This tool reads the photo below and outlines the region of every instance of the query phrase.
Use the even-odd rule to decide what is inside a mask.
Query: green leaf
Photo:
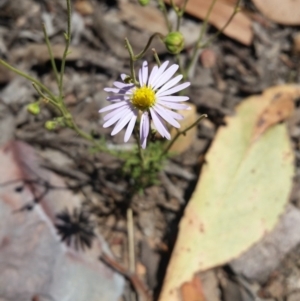
[[[245,100],[238,106],[235,116],[226,118],[226,125],[220,128],[207,154],[198,184],[181,220],[179,233],[170,262],[160,300],[180,300],[179,295],[174,298],[180,291],[182,284],[191,280],[195,273],[226,263],[243,252],[273,229],[288,200],[291,188],[294,171],[294,157],[285,123],[270,125],[257,139],[253,139],[257,129],[260,125],[260,118],[267,108],[271,106],[273,101],[279,94],[286,93],[286,97],[293,98],[296,90],[299,95],[300,88],[295,86],[284,86],[270,89],[261,96],[255,96]]]

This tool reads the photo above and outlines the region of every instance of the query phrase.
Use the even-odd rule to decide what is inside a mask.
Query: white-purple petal
[[[154,106],[153,108],[162,118],[173,126],[177,128],[180,128],[180,125],[170,114],[169,115],[167,110],[160,106]]]
[[[163,63],[157,70],[153,76],[150,83],[150,79],[148,82],[148,86],[154,87],[152,86],[155,85],[156,82],[163,73],[167,67],[169,62],[170,61],[167,61]],[[153,70],[152,71],[153,73]]]
[[[152,69],[152,70],[149,77],[148,84],[147,86],[151,86],[151,84],[158,70],[158,66],[156,64]]]
[[[103,108],[99,110],[99,113],[101,113],[112,110],[118,108],[122,106],[129,106],[128,102],[126,101],[120,101],[122,102],[118,102]]]
[[[142,148],[144,149],[146,148],[148,133],[149,135],[150,123],[148,112],[144,112],[141,117],[140,130],[140,143]]]
[[[104,91],[108,92],[119,93],[120,89],[116,88],[107,87],[103,89],[105,90]]]
[[[184,119],[184,116],[178,113],[171,110],[167,109],[164,107],[162,107],[162,108],[167,111],[169,115],[175,119],[180,120]],[[158,104],[154,105],[157,107],[160,107],[161,109],[161,106]]]
[[[158,92],[162,92],[171,88],[177,84],[182,78],[183,76],[181,75],[179,75],[177,76],[168,82],[160,88],[157,92],[158,94]]]
[[[125,87],[129,85],[121,82],[115,81],[113,84],[114,86],[120,89],[124,88]]]
[[[160,96],[167,96],[173,94],[186,88],[190,85],[190,82],[186,82],[186,83],[181,84],[168,90],[161,92],[159,92],[155,95]]]
[[[178,85],[183,76],[179,75],[172,78],[178,69],[178,65],[174,64],[168,67],[169,61],[164,62],[160,67],[156,66],[149,72],[148,64],[145,60],[138,72],[139,86],[141,87],[146,86],[156,91],[156,103],[149,110],[156,129],[164,138],[171,139],[171,136],[166,126],[165,121],[178,128],[181,125],[176,121],[185,118],[178,113],[171,110],[189,109],[189,105],[181,104],[180,102],[186,101],[190,98],[186,96],[173,96],[173,94],[184,89],[190,85],[190,83],[185,83]],[[117,81],[113,83],[114,87],[110,88],[108,87],[103,90],[107,91],[115,94],[107,97],[107,100],[114,103],[98,111],[101,113],[108,112],[103,118],[105,122],[103,126],[106,127],[116,124],[115,125],[110,135],[118,134],[127,124],[127,128],[124,137],[124,142],[127,142],[132,134],[138,117],[138,110],[133,107],[130,100],[131,96],[138,87],[131,83],[125,83],[126,74],[121,74],[121,78],[123,82]],[[142,148],[146,148],[147,140],[150,130],[150,117],[149,112],[145,112],[141,115],[140,128],[140,143]]]
[[[123,112],[123,111],[128,109],[128,107],[127,106],[123,106],[121,107],[116,109],[112,111],[111,111],[104,116],[103,119],[105,121],[106,121],[111,118],[117,114],[119,114],[119,112]]]
[[[119,111],[118,113],[114,115],[103,124],[103,127],[106,128],[112,125],[121,119],[123,119],[123,115],[124,116],[129,113],[131,112],[131,110],[127,108],[126,107],[123,111]]]
[[[189,97],[185,96],[159,96],[158,95],[157,100],[169,101],[172,102],[181,102],[189,100]]]
[[[168,102],[163,101],[159,100],[158,99],[157,104],[160,104],[171,109],[178,110],[188,110],[191,108],[188,105],[184,104]]]
[[[143,83],[142,85],[143,81],[142,74],[142,69],[140,68],[138,72],[138,75],[140,86],[143,86]]]
[[[153,122],[156,129],[161,135],[163,137],[168,138],[166,139],[170,140],[171,136],[166,127],[163,123],[161,119],[151,107],[150,110],[150,111]]]
[[[179,67],[179,66],[175,64],[171,66],[162,74],[162,75],[155,80],[153,86],[151,87],[155,90],[162,86],[164,84],[175,74]]]
[[[133,111],[129,112],[125,115],[124,113],[123,119],[122,117],[115,126],[112,132],[111,133],[112,137],[113,136],[120,132],[126,125],[130,120],[131,118],[135,116]]]
[[[142,82],[140,82],[141,86],[143,86],[147,84],[148,76],[148,63],[145,61],[144,60],[141,71],[142,75]]]
[[[124,142],[127,142],[129,139],[132,133],[136,122],[137,116],[137,112],[134,112],[133,111],[134,115],[131,119],[127,127],[124,138]]]
[[[117,102],[127,100],[129,99],[129,97],[124,95],[112,95],[114,96],[109,96],[105,99],[111,102]]]

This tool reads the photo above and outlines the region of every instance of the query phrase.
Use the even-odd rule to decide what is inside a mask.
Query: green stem
[[[181,74],[184,74],[185,72],[183,66],[182,62],[181,64],[180,55],[178,54],[176,54],[175,58],[177,63],[179,66],[179,70]]]
[[[171,32],[172,30],[172,26],[168,18],[168,14],[167,11],[166,6],[163,0],[158,0],[158,3],[161,8],[161,9],[163,13],[164,18],[168,29],[168,32]]]
[[[162,157],[167,154],[173,145],[180,136],[180,135],[184,135],[191,129],[197,125],[202,119],[207,117],[207,115],[205,114],[203,114],[193,123],[182,131],[177,131],[176,135],[175,136],[168,145],[166,149],[162,152],[161,157]]]
[[[149,48],[153,40],[156,36],[160,37],[162,39],[165,37],[162,34],[158,33],[154,33],[149,39],[144,49],[138,54],[134,56],[134,59],[135,61],[143,57],[146,52]]]
[[[188,75],[191,67],[194,65],[195,61],[197,58],[197,53],[202,40],[205,32],[206,32],[206,30],[210,15],[215,4],[217,0],[213,0],[210,6],[206,15],[200,31],[198,39],[194,48],[193,51],[192,57],[189,63],[185,73],[185,80]]]
[[[69,113],[68,116],[64,116],[66,115],[63,113],[64,117],[69,119],[69,128],[73,129],[78,135],[87,140],[92,142],[94,145],[94,146],[98,148],[98,150],[105,151],[110,153],[113,154],[113,152],[111,151],[106,150],[108,149],[103,148],[103,146],[92,137],[93,136],[89,134],[79,128],[75,122],[73,118]]]
[[[219,30],[211,37],[204,43],[200,45],[199,44],[199,48],[204,48],[206,47],[224,31],[231,22],[236,14],[239,12],[239,6],[241,2],[241,0],[238,0],[238,1],[235,6],[234,10],[231,16],[230,17],[221,29]]]
[[[5,67],[17,74],[29,80],[35,84],[39,87],[49,95],[51,99],[56,100],[56,98],[54,94],[45,86],[40,82],[34,78],[18,69],[12,66],[6,62],[1,59],[0,60],[0,64],[1,64]]]
[[[67,2],[67,15],[68,13],[67,20],[67,33],[65,34],[66,44],[62,59],[61,66],[59,82],[59,97],[61,101],[63,97],[63,79],[65,67],[66,59],[68,52],[70,44],[71,38],[71,5],[70,0],[66,0]]]
[[[59,75],[55,61],[51,45],[46,29],[45,24],[43,24],[43,31],[45,40],[48,50],[52,67],[55,77],[57,84],[58,86],[59,84]]]
[[[158,66],[161,66],[161,63],[157,53],[155,49],[156,48],[152,48],[152,51],[156,62]]]
[[[133,81],[134,84],[137,84],[135,73],[134,66],[135,57],[133,51],[133,50],[130,44],[128,39],[126,37],[125,39],[125,46],[127,49],[129,53],[130,59],[130,65],[131,77]]]
[[[188,0],[185,0],[183,5],[179,12],[177,14],[177,20],[176,31],[179,31],[180,29],[181,22],[183,15],[185,11]]]
[[[138,146],[140,161],[141,159],[141,165],[143,166],[141,166],[144,171],[144,158],[143,151],[140,144],[140,143],[139,139],[137,142]]]
[[[44,94],[36,84],[37,83],[32,82],[32,84],[34,88],[40,96],[40,97],[44,99],[55,107],[59,108],[59,107],[56,101],[53,100]]]
[[[134,135],[138,146],[139,156],[141,163],[141,167],[144,171],[144,156],[142,148],[140,144],[140,136],[138,132],[139,131],[135,129],[134,131]]]
[[[73,120],[72,118],[72,127],[75,132],[82,137],[89,141],[93,141],[92,142],[97,144],[93,137],[89,134],[81,130]]]

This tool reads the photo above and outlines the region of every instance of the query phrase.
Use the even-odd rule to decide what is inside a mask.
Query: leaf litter
[[[33,298],[49,298],[55,300],[61,300],[68,298],[75,300],[99,300],[100,295],[102,300],[118,300],[123,291],[124,283],[124,278],[99,260],[101,253],[111,254],[106,243],[99,233],[93,243],[92,248],[83,253],[62,242],[55,229],[56,215],[62,210],[76,208],[80,203],[80,198],[70,192],[59,177],[53,173],[40,168],[33,150],[30,146],[20,142],[10,142],[0,148],[0,164],[5,173],[0,173],[0,214],[1,218],[0,253],[0,297],[9,300],[33,300]]]
[[[183,179],[178,173],[178,168],[195,177],[204,162],[204,155],[208,146],[214,138],[216,130],[224,121],[224,116],[232,114],[234,106],[242,101],[242,96],[260,93],[267,87],[284,82],[299,81],[298,56],[294,51],[297,28],[281,27],[267,20],[249,5],[245,12],[251,19],[253,30],[253,47],[245,47],[223,36],[212,44],[208,50],[213,52],[215,63],[208,69],[197,63],[190,98],[197,108],[197,112],[208,114],[209,118],[198,127],[194,142],[184,153],[171,159],[176,168],[168,168],[162,175],[162,185],[148,189],[144,197],[135,199],[134,208],[136,217],[137,249],[138,265],[146,267],[139,277],[146,276],[149,287],[153,290],[158,290],[164,271],[165,260],[169,255],[176,237],[177,221],[193,189],[193,177]],[[33,102],[36,97],[23,81],[13,85],[6,71],[1,72],[0,102],[4,88],[10,87],[10,98],[7,94],[5,107],[14,118],[16,128],[3,120],[1,124],[1,137],[5,131],[8,137],[15,136],[31,144],[39,152],[48,153],[52,160],[43,165],[61,175],[76,194],[75,185],[82,187],[82,192],[92,200],[93,210],[98,216],[99,228],[118,260],[126,266],[126,229],[123,217],[120,213],[126,192],[126,183],[115,176],[121,163],[105,154],[90,156],[87,143],[63,129],[51,134],[43,129],[43,122],[54,113],[44,107],[41,116],[35,117],[27,115],[23,102]],[[142,49],[149,34],[144,32],[145,27],[151,29],[151,24],[144,23],[142,28],[135,27],[130,21],[122,22],[119,13],[122,1],[106,1],[107,5],[100,1],[77,1],[88,5],[89,15],[77,14],[77,21],[84,25],[77,34],[80,41],[80,47],[74,44],[76,57],[68,62],[66,72],[66,98],[75,100],[68,104],[80,126],[86,130],[101,135],[108,134],[99,128],[97,109],[103,105],[104,96],[101,90],[107,82],[115,80],[115,74],[120,72],[129,73],[124,54],[123,37],[127,36],[134,41],[134,49]],[[43,42],[39,16],[47,13],[52,24],[54,35],[51,39],[57,45],[63,44],[63,37],[56,33],[65,31],[65,7],[62,1],[46,1],[46,5],[39,5],[36,1],[24,0],[21,7],[19,2],[3,1],[1,8],[0,46],[1,52],[11,62],[37,77],[49,86],[54,86],[53,78],[46,57],[37,51],[38,46],[34,52],[28,46]],[[229,293],[232,289],[230,275],[226,274],[223,268],[211,270],[211,277],[204,281],[201,272],[201,279],[204,292],[214,282],[214,294],[207,294],[207,301],[234,301],[249,300]],[[195,40],[195,33],[200,25],[196,18],[183,17],[183,24],[188,39]],[[290,123],[292,140],[297,157],[299,138],[299,119],[294,114]],[[298,207],[300,207],[299,180],[296,175],[291,201]],[[71,162],[64,164],[51,155],[50,150],[54,150],[68,157]],[[141,261],[140,254],[145,245],[150,246],[146,256]],[[107,143],[113,146],[121,142],[115,137]],[[189,44],[187,40],[186,53],[182,53],[184,60],[189,54]],[[210,27],[207,36],[213,35],[217,29]],[[203,93],[199,102],[198,96],[208,89],[216,93]],[[233,6],[236,0],[227,0],[228,5]],[[15,97],[15,92],[23,91],[21,97]],[[253,296],[257,296],[257,286],[254,285]],[[167,56],[162,48],[158,48],[160,53]],[[299,172],[298,159],[296,159],[295,166]],[[133,10],[138,5],[135,1],[130,1],[134,5]],[[238,289],[242,287],[238,282],[234,287]],[[17,27],[14,32],[10,31],[16,23]],[[218,293],[221,286],[222,294]]]

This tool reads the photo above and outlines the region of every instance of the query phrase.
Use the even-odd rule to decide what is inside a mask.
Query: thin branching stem
[[[158,66],[161,66],[161,63],[158,55],[155,49],[156,48],[152,48],[153,55]]]
[[[160,7],[162,11],[167,27],[169,33],[170,32],[172,31],[172,26],[169,20],[167,11],[166,6],[163,0],[157,0]]]
[[[209,46],[212,41],[217,38],[220,34],[224,32],[224,31],[231,22],[235,16],[240,10],[239,8],[241,1],[242,0],[238,0],[236,4],[235,5],[233,12],[222,28],[216,32],[213,36],[206,41],[206,42],[202,43],[203,36],[206,29],[210,14],[215,4],[216,0],[214,0],[211,5],[205,18],[196,46],[194,49],[190,62],[186,70],[185,77],[185,78],[188,76],[190,69],[195,63],[199,49],[203,49],[208,46]]]
[[[153,34],[152,34],[147,43],[144,49],[138,54],[134,56],[134,59],[135,61],[143,57],[144,55],[151,45],[152,42],[155,37],[158,37],[162,39],[165,37],[161,34],[159,33],[155,33]]]
[[[134,67],[135,56],[134,55],[133,50],[130,43],[129,42],[129,41],[126,37],[125,39],[125,47],[127,48],[130,58],[130,63],[131,79],[132,79],[134,84],[137,84],[135,72]]]
[[[198,125],[198,124],[202,119],[207,117],[207,115],[205,114],[203,114],[193,123],[189,126],[183,130],[181,131],[178,130],[175,136],[170,142],[166,148],[162,153],[161,157],[162,157],[167,154],[168,154],[169,151],[178,138],[182,135],[185,135],[189,130]]]
[[[138,147],[139,155],[140,160],[142,169],[144,169],[144,164],[145,160],[144,155],[142,148],[140,144],[140,133],[139,135],[138,130],[135,130],[134,133]]]
[[[185,79],[187,76],[191,68],[195,63],[195,61],[197,58],[197,54],[205,32],[207,27],[210,15],[215,4],[217,0],[213,0],[209,8],[202,25],[200,30],[198,39],[195,46],[194,47],[192,56],[185,73]]]
[[[52,66],[58,86],[59,90],[59,95],[58,97],[47,88],[46,86],[36,79],[22,71],[12,66],[8,63],[0,59],[0,64],[17,74],[31,81],[34,88],[41,97],[48,103],[49,103],[59,110],[62,116],[65,120],[67,126],[75,131],[78,135],[87,140],[92,142],[100,151],[106,149],[97,141],[93,137],[93,136],[83,131],[78,127],[63,101],[63,78],[65,66],[66,58],[68,53],[71,37],[71,7],[70,0],[66,0],[67,4],[67,17],[68,21],[66,37],[66,44],[65,49],[63,54],[61,70],[59,75],[55,62],[54,57],[49,39],[46,30],[45,26],[43,26],[43,30]]]
[[[59,75],[55,61],[53,53],[51,44],[46,30],[45,24],[43,24],[43,29],[44,37],[48,50],[48,51],[50,58],[51,63],[57,85],[59,85]]]
[[[12,66],[8,63],[0,59],[0,64],[1,64],[5,67],[17,74],[29,80],[33,83],[37,85],[38,87],[49,95],[51,99],[55,100],[56,98],[54,94],[44,85],[39,81],[29,75],[18,69]]]
[[[32,85],[37,92],[41,98],[42,98],[47,102],[58,108],[59,108],[58,104],[52,99],[43,93],[40,88],[36,83],[32,82]]]
[[[215,34],[202,44],[198,47],[200,48],[204,48],[210,45],[211,42],[215,39],[222,33],[224,32],[224,31],[231,22],[235,16],[240,10],[239,11],[239,6],[241,2],[241,0],[238,0],[236,4],[233,12],[229,19],[227,21],[222,28],[215,33]]]
[[[177,11],[177,20],[176,31],[179,31],[180,29],[182,18],[185,11],[188,0],[185,0],[182,7],[178,13]]]
[[[71,2],[70,0],[66,0],[67,4],[67,31],[65,35],[66,44],[65,47],[62,59],[61,66],[59,82],[59,97],[62,101],[63,95],[63,80],[65,68],[66,60],[68,53],[71,40]]]
[[[176,61],[179,66],[179,70],[181,74],[184,74],[185,70],[184,71],[183,65],[180,59],[180,54],[176,54],[175,59],[176,57]]]

